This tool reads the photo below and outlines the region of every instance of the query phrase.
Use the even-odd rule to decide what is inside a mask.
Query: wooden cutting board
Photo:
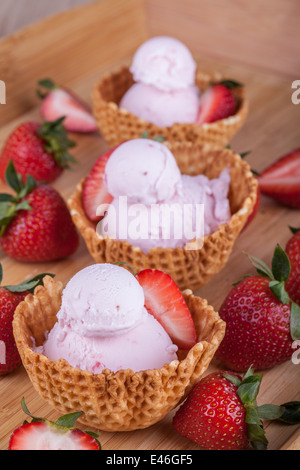
[[[81,9],[72,11],[38,24],[0,43],[0,78],[7,83],[7,105],[0,105],[0,142],[1,148],[8,134],[21,122],[33,119],[40,120],[38,104],[35,94],[36,80],[48,75],[62,84],[70,86],[89,102],[93,85],[103,73],[124,64],[128,64],[135,49],[150,33],[145,26],[145,12],[140,1],[106,0]],[[275,159],[300,145],[299,128],[300,107],[291,103],[291,79],[248,66],[195,56],[203,70],[216,70],[245,83],[251,103],[250,114],[244,127],[231,143],[233,149],[240,152],[251,150],[248,160],[253,169],[260,171]],[[195,293],[205,298],[218,310],[233,282],[253,271],[243,251],[250,253],[270,263],[274,247],[278,242],[284,247],[290,236],[288,225],[300,226],[300,211],[287,209],[274,203],[262,197],[259,213],[247,230],[241,234],[225,269],[210,282]],[[0,450],[7,449],[9,438],[14,429],[26,418],[20,407],[21,398],[25,397],[26,403],[33,414],[53,419],[58,417],[57,412],[41,399],[33,388],[22,365],[15,372],[0,378]],[[176,433],[171,424],[173,412],[160,422],[148,429],[126,433],[101,433],[100,439],[104,450],[190,450],[199,448]],[[20,263],[1,255],[5,284],[14,284],[43,271],[56,273],[56,278],[66,283],[79,269],[94,263],[82,240],[79,250],[69,259],[53,263],[33,264]],[[300,400],[300,366],[289,361],[264,373],[258,402],[279,404],[293,400]],[[71,194],[79,180],[89,172],[95,160],[108,147],[100,134],[90,135],[70,135],[78,143],[73,155],[79,160],[73,170],[64,172],[54,184],[66,199]],[[288,448],[292,442],[295,448],[300,448],[298,426],[265,423],[269,449]],[[192,52],[197,50],[196,39],[188,41]],[[207,373],[220,368],[219,364],[214,360]],[[6,189],[2,183],[0,192]]]

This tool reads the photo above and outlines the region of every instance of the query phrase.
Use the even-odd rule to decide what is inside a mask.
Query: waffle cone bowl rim
[[[174,259],[179,253],[186,263],[187,260],[193,259],[198,262],[203,249],[193,250],[187,250],[183,247],[170,248],[154,247],[146,255],[139,247],[132,245],[127,241],[114,240],[108,237],[103,237],[98,234],[92,223],[85,214],[82,203],[82,189],[86,176],[77,185],[74,191],[67,201],[72,218],[82,236],[91,255],[97,263],[99,259],[95,253],[94,246],[98,244],[105,244],[107,241],[115,244],[122,253],[127,252],[129,248],[133,248],[133,254],[138,253],[143,258],[145,267],[150,265],[151,257],[154,253],[158,255],[167,253]],[[196,151],[204,152],[206,154],[220,152],[229,155],[232,160],[232,164],[239,164],[244,171],[244,177],[247,181],[249,185],[249,192],[242,205],[231,217],[228,223],[221,224],[215,232],[204,237],[204,244],[217,243],[219,237],[233,235],[230,245],[232,250],[237,237],[242,230],[246,222],[254,207],[257,197],[258,182],[252,173],[249,164],[242,159],[239,154],[235,153],[230,149],[224,149],[220,150],[212,149],[207,149],[203,144],[184,142],[166,143],[170,150],[179,149],[187,150],[192,154]],[[107,258],[104,248],[104,262],[110,262],[113,260]],[[179,287],[183,290],[193,287],[185,285]],[[204,282],[193,288],[192,290],[199,288],[207,282]],[[127,259],[121,259],[118,261],[127,261]],[[176,277],[173,279],[178,283]],[[162,269],[158,265],[157,269]],[[219,270],[212,275],[213,277]],[[182,165],[178,162],[179,167]],[[172,276],[172,272],[168,273]]]
[[[205,137],[208,133],[220,131],[223,127],[223,135],[228,134],[230,138],[223,140],[228,142],[244,123],[248,115],[250,102],[245,92],[245,86],[238,87],[239,106],[235,114],[231,116],[210,123],[206,123],[200,126],[195,123],[175,123],[171,126],[161,127],[138,117],[125,109],[119,107],[118,103],[114,101],[105,99],[100,89],[105,81],[113,77],[122,73],[130,73],[129,66],[123,65],[116,69],[103,75],[94,85],[92,95],[93,109],[93,113],[99,128],[105,138],[106,133],[104,127],[99,124],[98,113],[98,108],[108,111],[117,118],[126,116],[130,122],[130,127],[138,129],[143,128],[153,134],[165,135],[168,140],[175,141],[171,134],[171,130],[175,127],[182,130],[186,129],[185,135],[191,131],[195,131],[193,141],[201,140],[205,143]],[[196,83],[202,83],[207,84],[210,82],[216,82],[226,79],[224,75],[218,72],[204,72],[200,70],[198,65],[196,75]],[[215,142],[217,147],[219,144],[219,138],[217,137]],[[235,132],[232,133],[232,126],[236,126]],[[204,89],[201,86],[197,85],[200,90]],[[206,144],[211,146],[211,141]]]
[[[63,283],[45,275],[44,284],[35,288],[34,294],[29,294],[18,306],[15,312],[13,322],[14,337],[25,369],[34,388],[44,400],[59,412],[64,413],[79,411],[84,412],[78,421],[83,424],[100,430],[109,432],[128,431],[147,428],[164,418],[168,413],[184,400],[191,389],[201,378],[207,369],[216,351],[224,337],[226,324],[212,306],[208,304],[207,300],[193,295],[192,290],[186,290],[183,294],[189,306],[191,313],[196,319],[195,325],[197,330],[197,343],[188,352],[184,358],[173,361],[159,369],[141,371],[134,373],[131,369],[121,370],[114,373],[108,369],[98,374],[72,367],[66,360],[51,361],[43,354],[32,350],[33,344],[28,344],[34,340],[32,329],[28,331],[28,315],[32,315],[38,307],[43,313],[44,320],[49,316],[54,317],[53,310],[58,311],[63,288]],[[163,397],[163,407],[159,405],[157,413],[152,417],[147,416],[146,419],[131,416],[127,403],[128,418],[131,418],[130,424],[121,426],[116,422],[104,423],[97,409],[93,409],[94,416],[92,420],[83,409],[82,402],[78,399],[82,409],[72,409],[64,404],[55,402],[52,395],[56,389],[51,380],[55,377],[63,391],[65,386],[56,373],[63,370],[64,374],[76,382],[79,376],[92,390],[96,390],[100,380],[105,389],[104,403],[111,396],[109,391],[116,381],[124,382],[124,389],[128,392],[129,382],[136,381],[143,384],[150,380],[158,383],[157,394],[164,386],[169,392],[174,389],[176,378],[178,382],[185,368],[189,369],[183,384],[179,387],[180,393],[168,403],[168,392]],[[43,367],[44,376],[46,369],[47,375],[43,381],[36,376],[39,364]],[[42,308],[48,295],[49,306],[47,302],[47,312]],[[147,388],[144,387],[143,395],[144,401],[147,397]],[[143,415],[142,406],[137,408],[137,414]],[[206,334],[205,338],[200,340],[202,331]],[[208,319],[211,323],[206,332]],[[173,380],[171,388],[168,380]],[[110,402],[104,406],[112,407]],[[41,389],[41,381],[43,385],[43,393]],[[126,413],[126,407],[121,410]],[[32,335],[28,339],[29,331]],[[118,402],[117,398],[111,402]],[[46,332],[42,327],[42,333]]]

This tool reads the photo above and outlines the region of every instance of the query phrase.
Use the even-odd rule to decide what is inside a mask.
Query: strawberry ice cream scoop
[[[150,204],[163,202],[173,197],[182,193],[182,187],[181,174],[173,155],[166,146],[153,140],[145,139],[135,139],[121,144],[111,155],[106,165],[105,172],[105,183],[108,191],[114,198],[125,196],[136,203]]]
[[[143,43],[137,50],[134,56],[130,70],[135,81],[154,86],[159,89],[165,91],[172,91],[189,87],[195,83],[196,64],[188,48],[180,41],[174,38],[166,36],[158,36],[150,39]]]
[[[138,117],[156,125],[160,127],[167,127],[171,126],[175,123],[194,123],[197,117],[199,108],[199,91],[196,87],[192,85],[186,88],[170,91],[163,91],[153,86],[142,83],[135,83],[123,96],[119,106]]]
[[[95,264],[80,271],[69,281],[63,293],[61,308],[57,316],[58,320],[61,325],[66,325],[78,334],[86,336],[102,336],[113,335],[117,332],[125,332],[137,325],[141,321],[144,311],[144,295],[143,290],[132,274],[125,269],[119,266],[110,264]]]
[[[64,359],[72,366],[77,368],[95,373],[101,373],[103,369],[109,369],[115,372],[120,369],[131,369],[135,371],[159,368],[177,359],[177,346],[173,344],[168,334],[161,325],[145,308],[145,297],[143,289],[135,277],[123,267],[109,264],[96,264],[79,271],[69,282],[63,292],[61,308],[57,315],[57,321],[47,338],[43,346],[36,348],[36,352],[42,352],[52,361]]]
[[[101,373],[105,368],[115,372],[121,369],[131,369],[135,372],[142,370],[160,368],[176,359],[177,346],[173,344],[168,335],[158,321],[144,309],[139,323],[132,329],[123,333],[101,337],[96,335],[87,337],[76,333],[68,327],[56,323],[44,345],[44,354],[51,360],[65,359],[70,365],[77,368],[95,373]]]

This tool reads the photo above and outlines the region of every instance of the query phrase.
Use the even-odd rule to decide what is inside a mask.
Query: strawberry
[[[30,423],[26,421],[12,433],[9,443],[9,450],[101,450],[101,446],[98,440],[98,434],[88,431],[83,431],[73,426],[81,415],[81,412],[75,412],[60,417],[55,422],[42,418],[35,417],[29,412],[23,397],[22,404],[23,411],[33,419]]]
[[[286,283],[286,289],[291,299],[299,305],[300,305],[300,229],[295,228],[291,228],[293,235],[287,243],[285,251],[289,258],[291,265],[291,272],[289,277]]]
[[[189,394],[186,400],[177,411],[173,419],[173,425],[178,433],[205,449],[210,450],[245,450],[251,446],[255,449],[266,450],[268,443],[264,432],[262,419],[277,420],[290,424],[300,423],[300,402],[290,402],[279,406],[275,405],[267,405],[257,406],[256,400],[263,376],[253,374],[253,369],[249,368],[242,379],[239,375],[229,372],[220,371],[208,375],[195,385]]]
[[[209,123],[226,118],[235,114],[238,106],[237,99],[233,92],[231,90],[238,86],[242,86],[240,83],[230,80],[226,80],[222,82],[210,85],[203,93],[200,99],[199,111],[196,121],[197,124],[201,125],[205,123]]]
[[[43,101],[40,111],[43,118],[47,121],[52,121],[60,118],[65,117],[64,124],[68,132],[89,133],[95,132],[98,130],[96,122],[89,107],[77,96],[71,91],[65,88],[59,86],[49,79],[45,79],[38,82],[38,83],[44,90],[37,92]]]
[[[146,269],[137,273],[136,278],[144,290],[145,298],[145,307],[149,313],[153,315],[156,319],[165,329],[174,343],[181,349],[189,349],[195,345],[197,341],[197,336],[195,326],[191,314],[180,290],[177,285],[169,275],[159,270]]]
[[[290,263],[288,257],[283,249],[278,244],[274,251],[271,270],[261,261],[256,258],[249,256],[259,275],[246,276],[241,282],[236,283],[225,299],[219,311],[220,316],[226,323],[226,331],[224,339],[216,353],[216,357],[229,368],[236,371],[244,371],[251,365],[258,370],[267,369],[290,359],[293,353],[293,341],[300,338],[300,307],[291,300],[286,291],[285,285],[290,273]]]
[[[25,185],[20,175],[16,173],[14,165],[11,161],[7,167],[6,178],[8,183],[16,194],[0,194],[0,244],[4,252],[9,256],[19,261],[29,262],[52,261],[69,256],[75,252],[79,243],[79,237],[69,211],[65,202],[58,192],[48,184],[37,184],[29,174]]]
[[[98,158],[91,171],[84,182],[82,194],[82,202],[84,210],[88,218],[92,221],[96,222],[100,220],[103,216],[97,214],[97,209],[103,204],[108,204],[112,202],[113,198],[107,191],[104,179],[105,167],[108,160],[114,149],[110,149],[110,150],[103,154]]]
[[[274,163],[265,169],[260,175],[258,179],[261,193],[273,199],[282,204],[292,208],[300,208],[300,147],[280,158]]]
[[[10,373],[18,367],[21,363],[21,361],[14,338],[12,324],[13,317],[15,310],[19,303],[23,301],[28,294],[33,292],[34,289],[37,285],[42,284],[42,279],[47,275],[54,276],[53,274],[47,273],[43,273],[18,285],[9,285],[0,287],[0,342],[3,346],[3,358],[1,354],[0,367],[0,376]],[[3,272],[1,264],[0,265],[0,283],[2,282]]]
[[[68,149],[74,147],[75,143],[68,139],[66,131],[62,119],[52,122],[45,122],[41,124],[36,122],[26,122],[17,127],[8,138],[5,143],[0,159],[0,178],[5,182],[5,174],[9,161],[13,161],[17,171],[22,175],[24,183],[29,173],[37,182],[51,183],[62,173],[65,168],[69,168],[69,163],[74,163],[77,161],[68,153]]]

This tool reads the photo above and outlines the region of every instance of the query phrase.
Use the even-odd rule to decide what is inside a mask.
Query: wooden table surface
[[[232,149],[239,152],[252,150],[247,159],[252,167],[259,171],[277,158],[300,145],[299,124],[300,106],[294,105],[291,100],[291,80],[272,73],[262,71],[249,66],[196,57],[202,68],[206,70],[216,70],[245,83],[251,104],[249,116],[245,125],[231,143]],[[227,266],[209,283],[195,293],[207,299],[217,311],[225,296],[229,291],[233,282],[253,271],[243,251],[250,253],[270,264],[274,247],[278,242],[284,247],[290,236],[288,225],[300,226],[300,212],[283,207],[262,196],[259,213],[248,229],[239,236]],[[20,407],[21,398],[25,397],[26,403],[33,414],[55,419],[59,414],[40,398],[33,388],[22,365],[11,374],[0,378],[0,450],[7,449],[9,438],[13,430],[23,422],[25,416]],[[111,433],[101,432],[100,439],[104,450],[165,449],[189,450],[199,448],[173,431],[171,423],[173,412],[160,422],[148,429],[126,433]],[[54,263],[32,264],[19,263],[2,255],[0,259],[4,270],[4,283],[12,284],[43,271],[55,272],[57,278],[65,283],[80,269],[93,262],[82,240],[80,247],[71,258]],[[263,380],[258,400],[259,404],[266,403],[280,404],[292,400],[300,400],[300,366],[287,362],[263,373]],[[90,135],[79,135],[71,134],[71,138],[76,140],[77,144],[74,154],[80,163],[72,170],[63,172],[54,185],[67,200],[79,180],[88,173],[95,160],[107,147],[100,134]],[[288,426],[272,423],[265,424],[270,449],[279,449],[284,446],[291,447],[299,432],[299,426]],[[91,88],[102,73],[110,67],[98,65],[81,80],[77,80],[73,90],[85,97],[90,96]],[[2,126],[0,130],[0,147],[12,129],[19,123],[31,119],[39,119],[39,109],[35,107],[29,111],[19,115]],[[131,57],[125,55],[111,66],[113,68],[122,63],[128,64]],[[219,368],[219,364],[214,360],[206,373]],[[5,189],[4,185],[0,185],[0,192]]]
[[[1,0],[0,5],[0,38],[12,34],[21,29],[47,17],[67,10],[76,7],[92,3],[93,0],[33,0]]]

